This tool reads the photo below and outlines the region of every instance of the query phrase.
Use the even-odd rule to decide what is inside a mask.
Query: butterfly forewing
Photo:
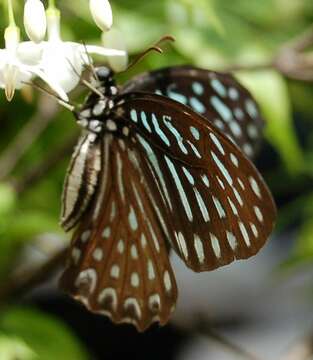
[[[247,90],[241,86],[238,82],[231,74],[225,73],[220,73],[187,66],[178,66],[163,69],[144,74],[130,81],[124,88],[124,93],[140,91],[151,92],[163,95],[189,106],[195,111],[202,115],[233,140],[249,158],[254,158],[262,138],[262,131],[264,123],[262,119],[257,105]]]
[[[86,305],[91,311],[107,315],[116,322],[133,323],[141,332],[153,322],[166,323],[176,303],[177,292],[175,279],[169,261],[165,236],[166,226],[160,224],[160,216],[152,205],[158,201],[158,189],[154,188],[155,182],[150,173],[144,173],[145,164],[141,164],[141,156],[133,146],[128,139],[119,139],[106,134],[100,142],[103,150],[103,158],[101,183],[92,206],[87,211],[74,235],[71,250],[71,258],[61,281],[62,287],[74,297]]]
[[[166,222],[168,230],[168,240],[187,265],[196,271],[210,270],[229,263],[235,259],[247,258],[255,254],[262,247],[272,230],[276,214],[276,210],[271,196],[263,180],[253,165],[232,142],[211,124],[187,107],[163,96],[136,93],[123,96],[115,110],[116,116],[130,119],[135,144],[144,156],[145,167],[153,174],[163,201],[159,208]]]

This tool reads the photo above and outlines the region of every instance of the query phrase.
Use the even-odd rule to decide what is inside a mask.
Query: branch
[[[14,187],[18,195],[26,191],[37,183],[43,178],[64,159],[71,154],[75,145],[77,141],[77,134],[76,134],[65,141],[57,148],[52,151],[48,156],[36,165],[29,169],[23,177],[17,180],[12,181]]]
[[[261,359],[242,348],[239,345],[235,344],[214,330],[210,323],[207,321],[203,319],[199,320],[196,327],[196,331],[201,334],[213,340],[218,343],[224,348],[229,351],[230,351],[240,357],[247,360],[261,360]]]
[[[53,275],[56,269],[65,262],[67,253],[67,249],[61,249],[51,257],[42,265],[38,267],[29,269],[28,271],[24,271],[22,275],[16,276],[11,276],[5,284],[5,285],[0,287],[0,303],[4,302],[8,302],[13,299],[18,298],[22,296],[30,291],[37,286],[44,282],[52,275]]]
[[[291,347],[288,352],[287,351],[281,359],[282,360],[307,360],[312,359],[313,353],[313,339],[312,335],[306,337]]]
[[[38,110],[10,144],[0,158],[0,180],[7,178],[14,169],[21,158],[46,128],[53,119],[59,110],[57,103],[46,96],[40,96]]]
[[[283,45],[275,55],[272,60],[263,63],[251,64],[236,64],[226,68],[226,71],[238,71],[243,70],[252,71],[273,69],[279,72],[288,78],[301,81],[309,82],[313,82],[313,57],[312,53],[306,53],[304,52],[313,46],[313,25],[301,35]]]

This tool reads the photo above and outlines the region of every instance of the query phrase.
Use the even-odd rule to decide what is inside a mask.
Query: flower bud
[[[113,22],[113,18],[111,6],[108,0],[90,0],[89,3],[90,10],[93,18],[97,26],[103,31],[109,31],[112,26]]]
[[[31,40],[36,43],[40,43],[44,39],[46,31],[47,25],[45,10],[43,3],[39,0],[27,0],[25,4],[24,11],[24,26],[27,34],[30,39]]]
[[[113,48],[117,50],[121,50],[125,51],[125,55],[121,56],[110,56],[107,60],[110,66],[115,72],[119,72],[123,71],[127,68],[128,62],[128,56],[126,46],[121,32],[113,28],[110,32],[102,34],[102,44],[106,47]]]

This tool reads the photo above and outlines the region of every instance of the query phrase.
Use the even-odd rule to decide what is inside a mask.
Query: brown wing
[[[234,144],[210,123],[187,107],[177,102],[162,96],[138,93],[123,96],[115,111],[126,119],[130,119],[136,145],[144,155],[143,160],[158,185],[158,189],[162,196],[164,206],[159,206],[169,230],[168,238],[175,250],[188,266],[196,271],[211,270],[231,262],[236,259],[248,258],[257,253],[271,234],[276,217],[276,209],[270,193],[261,176],[254,166]]]
[[[175,306],[177,295],[176,281],[169,262],[168,253],[165,243],[165,228],[160,223],[160,218],[156,213],[151,201],[153,190],[157,200],[158,192],[153,187],[153,181],[147,186],[148,180],[141,170],[140,163],[140,156],[128,140],[118,139],[106,134],[101,142],[103,158],[100,186],[96,195],[96,199],[81,221],[74,235],[71,247],[71,257],[61,280],[61,287],[75,298],[83,303],[89,310],[109,316],[116,323],[133,323],[139,331],[143,331],[154,322],[166,323]]]
[[[264,122],[260,114],[259,108],[249,92],[230,74],[206,70],[190,66],[175,66],[146,73],[135,78],[125,85],[123,89],[124,93],[136,92],[141,91],[155,93],[168,97],[190,107],[203,116],[237,144],[244,153],[250,158],[254,158],[256,154],[263,136],[263,132]]]

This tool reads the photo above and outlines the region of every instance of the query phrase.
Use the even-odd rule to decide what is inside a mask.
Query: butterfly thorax
[[[114,79],[114,73],[107,67],[94,68],[93,76],[91,77],[90,84],[95,91],[87,97],[84,104],[81,109],[76,115],[78,124],[88,131],[96,135],[105,132],[115,132],[119,130],[119,128],[114,119],[112,119],[111,111],[115,104],[114,100],[118,93],[118,88]]]

